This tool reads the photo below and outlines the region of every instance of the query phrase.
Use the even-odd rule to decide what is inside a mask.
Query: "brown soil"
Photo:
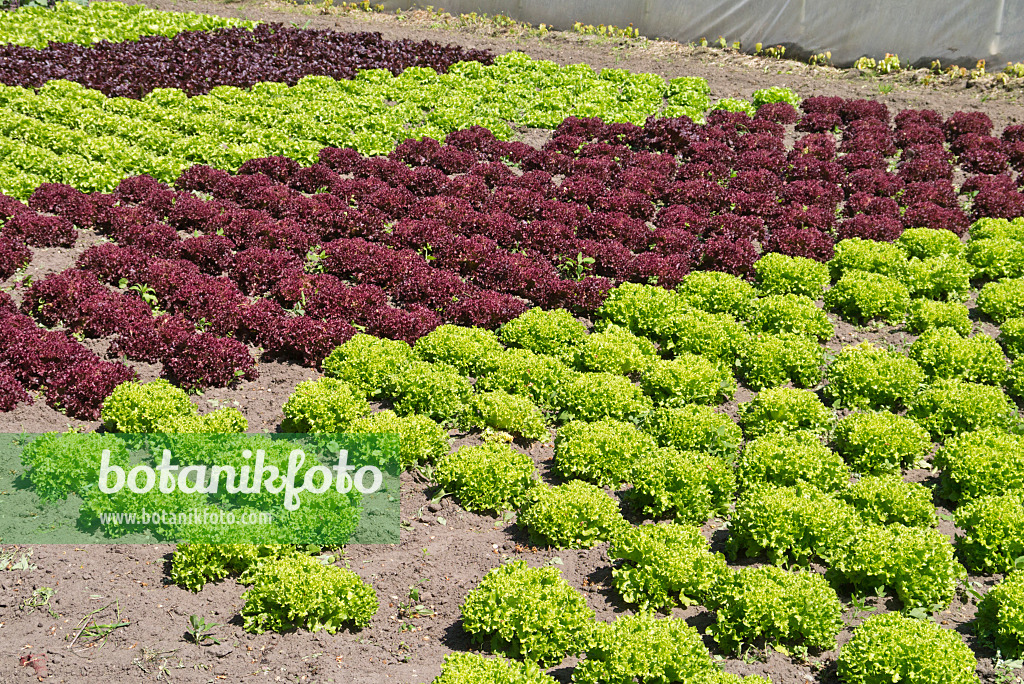
[[[434,488],[411,471],[402,475],[402,542],[394,546],[348,546],[342,561],[374,586],[382,605],[370,626],[358,633],[245,634],[238,616],[244,588],[231,580],[210,585],[196,595],[167,583],[170,545],[44,546],[17,550],[16,559],[29,550],[32,569],[0,572],[0,682],[34,682],[34,668],[19,666],[21,656],[44,653],[50,680],[79,684],[162,681],[193,683],[259,681],[337,683],[428,682],[436,676],[446,653],[473,648],[459,621],[459,604],[488,570],[511,558],[523,558],[532,566],[556,562],[571,585],[583,591],[601,621],[628,611],[611,587],[606,544],[587,551],[533,549],[512,521],[466,513],[449,497],[433,502]],[[908,77],[884,81],[859,74],[666,43],[620,47],[616,42],[564,34],[537,38],[490,36],[479,32],[430,28],[430,20],[401,22],[378,14],[323,16],[256,5],[156,0],[146,4],[165,9],[198,11],[342,30],[378,30],[390,38],[431,39],[501,52],[520,49],[534,57],[659,73],[669,77],[692,75],[707,77],[715,96],[749,96],[755,89],[772,85],[788,85],[801,94],[875,98],[895,108],[931,108],[944,113],[983,108],[1000,127],[1020,119],[1019,92],[983,87],[914,85]],[[297,383],[316,376],[315,371],[285,363],[260,363],[260,378],[233,389],[211,389],[193,399],[203,412],[225,405],[241,407],[254,431],[274,431],[280,422],[282,405]],[[741,659],[720,652],[709,638],[708,645],[730,673],[769,675],[774,683],[835,682],[835,650],[796,660],[770,649]],[[70,419],[37,400],[0,416],[0,432],[37,432],[99,425]],[[979,673],[986,682],[997,682],[992,653],[975,645],[970,623],[976,606],[959,598],[935,619],[961,633],[979,655]],[[71,266],[79,253],[98,238],[84,233],[75,249],[36,250],[27,273],[36,277]],[[913,339],[891,326],[869,330],[840,323],[830,348],[864,339],[901,346]],[[103,609],[99,622],[115,622],[115,607],[128,625],[114,631],[101,645],[74,638],[81,619],[94,610]],[[222,644],[200,647],[183,639],[192,613],[223,625],[214,629]],[[528,448],[545,479],[553,482],[551,445],[535,444]],[[419,587],[419,602],[436,613],[430,617],[399,618],[402,603],[409,604],[411,587]],[[56,590],[48,608],[21,609],[23,599],[42,586]],[[700,606],[672,611],[700,629],[713,622],[713,616]],[[867,613],[849,609],[840,647]],[[718,549],[726,535],[720,521],[710,521],[704,530]],[[905,473],[908,480],[934,484],[934,472],[922,468]],[[742,386],[734,400],[720,409],[735,416],[737,404],[754,396]],[[550,670],[559,681],[569,682],[573,660]],[[135,364],[143,380],[156,378],[159,367]],[[455,445],[479,441],[477,436],[452,433]],[[882,598],[868,601],[871,610],[894,608]],[[999,578],[972,577],[981,587],[991,587]],[[90,346],[102,355],[108,343],[91,340]],[[953,538],[953,524],[943,520],[941,530]],[[883,95],[878,87],[892,82],[893,90]]]

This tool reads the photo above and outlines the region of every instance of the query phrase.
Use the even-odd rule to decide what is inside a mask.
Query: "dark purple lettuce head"
[[[848,198],[856,194],[866,194],[879,197],[895,197],[904,187],[904,182],[899,176],[881,169],[859,169],[851,172],[843,182],[843,188]]]
[[[839,114],[843,119],[847,123],[866,120],[875,120],[887,125],[890,120],[890,114],[888,109],[885,104],[874,100],[858,99],[850,99],[844,101],[839,110]]]
[[[953,114],[943,122],[942,127],[945,133],[947,142],[951,142],[964,134],[989,135],[993,128],[993,123],[985,112],[964,112],[960,111]]]
[[[25,245],[23,240],[0,233],[0,280],[5,280],[13,275],[20,269],[29,263],[32,253]]]
[[[742,277],[749,278],[754,274],[753,265],[760,256],[757,250],[750,240],[744,239],[731,240],[726,237],[717,237],[705,242],[701,266],[705,269],[725,272]]]
[[[174,349],[163,358],[162,376],[188,392],[197,392],[210,387],[233,387],[243,380],[248,381],[256,379],[258,375],[255,361],[244,344],[232,338],[220,337],[207,333],[197,333],[181,339]]]
[[[895,141],[898,148],[905,149],[909,147],[922,145],[941,144],[945,141],[945,135],[941,127],[937,126],[923,125],[910,125],[905,127],[897,129]]]
[[[784,102],[779,102],[775,103],[767,103],[762,105],[758,108],[755,116],[759,119],[763,119],[784,125],[794,124],[797,120],[798,116],[798,112],[791,104]]]
[[[967,214],[959,207],[951,208],[946,208],[930,202],[918,202],[907,207],[903,217],[903,223],[905,227],[910,228],[922,227],[926,228],[950,230],[959,236],[965,234],[970,225],[970,220]]]
[[[119,384],[138,379],[135,371],[119,363],[103,361],[96,358],[75,362],[52,376],[46,385],[45,394],[47,404],[71,417],[83,420],[98,420],[103,403]]]
[[[389,339],[404,341],[412,345],[417,340],[443,323],[436,313],[426,308],[414,305],[401,309],[390,307],[383,307],[375,313],[367,327],[367,332],[372,335]]]
[[[28,210],[16,214],[7,220],[3,227],[3,233],[9,236],[21,238],[29,245],[35,247],[73,247],[78,237],[77,231],[69,220],[59,216],[48,216]]]
[[[364,158],[355,149],[326,147],[319,152],[318,157],[320,163],[339,174],[353,174]]]
[[[197,165],[184,170],[175,181],[175,188],[181,191],[200,192],[211,192],[219,182],[231,177],[227,172],[203,165]]]
[[[12,410],[20,403],[32,403],[32,399],[13,374],[0,368],[0,412],[8,412]]]
[[[817,133],[828,132],[837,130],[842,126],[843,122],[842,118],[837,114],[822,112],[811,112],[803,115],[795,126],[797,132]]]
[[[812,228],[805,228],[785,227],[773,231],[765,245],[765,252],[776,252],[791,256],[799,256],[823,262],[830,260],[834,255],[834,244],[832,239],[822,231]]]
[[[897,129],[915,126],[919,125],[940,127],[943,122],[942,116],[933,110],[920,110],[909,109],[901,110],[895,117],[894,122]]]
[[[832,161],[836,159],[837,148],[835,138],[831,133],[811,133],[800,138],[794,143],[793,150],[799,154],[812,156],[822,161]]]
[[[494,329],[517,317],[529,309],[530,305],[520,298],[507,294],[485,290],[481,290],[461,298],[447,306],[444,312],[445,320],[454,324]]]
[[[896,239],[903,233],[904,225],[898,216],[883,215],[859,214],[841,221],[837,229],[837,239],[842,240],[853,238],[859,238],[885,242],[890,242]]]
[[[554,136],[569,135],[573,135],[589,141],[599,136],[606,127],[602,119],[596,117],[592,118],[580,118],[571,116],[564,119],[554,131]]]
[[[288,183],[293,175],[300,170],[300,165],[295,161],[287,157],[279,156],[252,159],[243,163],[238,170],[238,175],[247,175],[262,174],[280,183]]]

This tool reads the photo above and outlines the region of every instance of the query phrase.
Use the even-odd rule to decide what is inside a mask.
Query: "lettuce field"
[[[300,10],[190,3],[190,13],[106,1],[0,11],[0,433],[22,450],[0,481],[0,528],[54,533],[53,510],[69,511],[92,543],[32,543],[0,532],[0,681],[612,684],[836,684],[1017,682],[1024,652],[1024,110],[1009,96],[917,83],[891,94],[866,75],[813,66],[795,75],[773,57],[743,67],[725,51],[646,59],[637,44],[604,38],[582,44],[545,30],[533,38],[488,40],[365,9],[303,23]],[[109,494],[100,475],[110,462],[125,470],[140,444],[190,443],[209,436],[288,468],[288,456],[267,435],[326,440],[337,434],[396,438],[396,543],[320,544],[319,532],[352,532],[354,496],[330,495],[312,510],[285,517],[288,533],[263,544],[204,523],[160,522],[139,536],[106,514],[218,503],[242,515],[267,502],[251,491]]]

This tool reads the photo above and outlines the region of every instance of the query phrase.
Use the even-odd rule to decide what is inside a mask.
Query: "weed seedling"
[[[203,617],[193,614],[189,618],[189,625],[186,629],[186,640],[191,642],[199,646],[220,644],[221,640],[215,636],[214,628],[222,626],[220,623],[208,622]]]

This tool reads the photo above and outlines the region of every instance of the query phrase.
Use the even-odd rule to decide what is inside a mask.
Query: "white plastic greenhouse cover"
[[[943,66],[954,63],[972,67],[983,58],[989,70],[1003,67],[1008,62],[1024,61],[1024,0],[851,0],[847,2],[809,2],[805,0],[437,0],[435,6],[452,13],[501,14],[536,25],[543,23],[558,30],[570,29],[575,22],[637,28],[642,35],[691,43],[706,37],[710,44],[721,36],[730,44],[739,41],[747,52],[757,43],[786,46],[788,56],[804,56],[830,51],[835,65],[848,66],[862,56],[881,58],[887,53],[898,54],[902,62],[926,67],[938,58]],[[387,10],[406,9],[424,4],[403,0],[383,0]]]

